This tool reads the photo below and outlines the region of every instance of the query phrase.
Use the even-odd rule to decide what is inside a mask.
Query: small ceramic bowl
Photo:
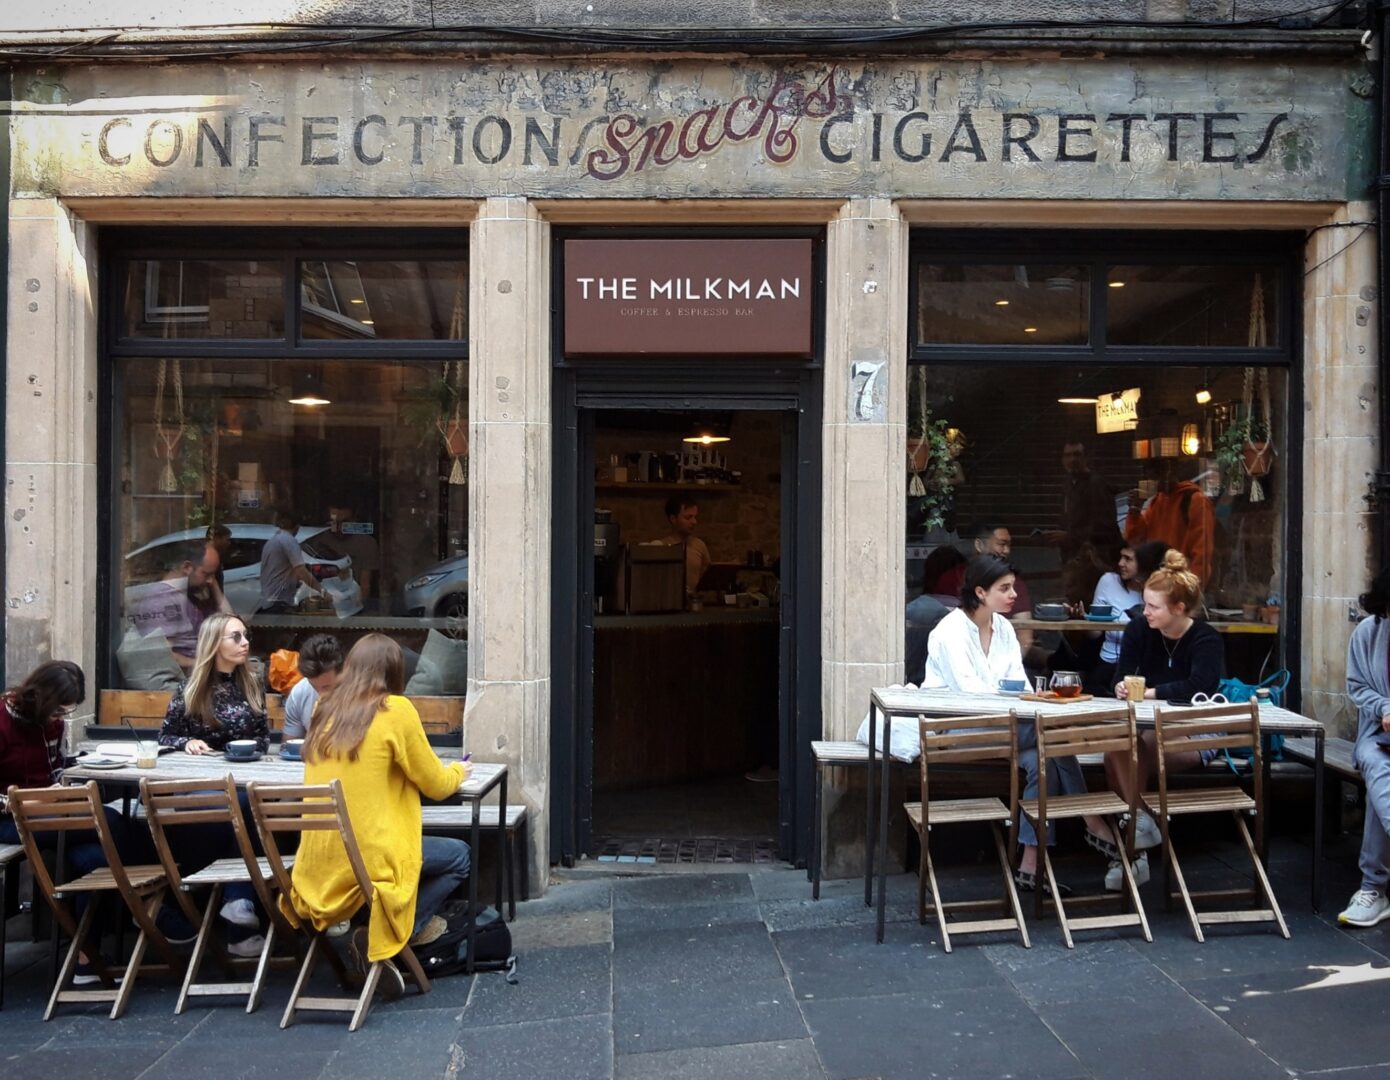
[[[1111,618],[1114,614],[1114,609],[1112,605],[1096,604],[1092,604],[1087,606],[1087,613],[1093,617],[1102,618]]]
[[[1002,679],[998,681],[998,688],[1002,691],[1010,693],[1020,693],[1027,689],[1028,684],[1026,680],[1016,679]]]
[[[1065,621],[1068,615],[1066,605],[1059,603],[1039,603],[1034,605],[1033,614],[1036,619],[1048,621]]]
[[[291,760],[302,760],[302,750],[304,739],[289,739],[283,741],[281,747],[281,757]]]
[[[249,758],[255,756],[258,748],[255,740],[231,740],[226,744],[225,753],[230,758]]]

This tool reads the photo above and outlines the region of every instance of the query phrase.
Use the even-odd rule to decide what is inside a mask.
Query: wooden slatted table
[[[1020,701],[1017,696],[1000,694],[968,694],[945,690],[892,687],[872,689],[869,713],[868,767],[866,789],[865,906],[874,906],[875,855],[877,860],[876,941],[883,942],[885,920],[890,773],[891,754],[882,753],[879,768],[879,716],[883,716],[885,736],[893,722],[908,723],[915,734],[917,716],[981,715],[1015,709],[1021,716],[1032,717],[1080,712],[1107,705],[1107,699],[1070,703]],[[1262,733],[1311,736],[1315,794],[1311,884],[1313,911],[1320,910],[1323,827],[1323,802],[1325,729],[1321,722],[1278,706],[1261,706],[1260,721]],[[1137,725],[1152,729],[1154,708],[1167,703],[1149,700],[1135,704]],[[1264,781],[1269,783],[1269,761],[1266,755]],[[880,797],[875,805],[875,783]]]

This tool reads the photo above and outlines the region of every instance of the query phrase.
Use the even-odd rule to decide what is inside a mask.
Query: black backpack
[[[416,955],[427,976],[432,979],[466,972],[467,962],[469,911],[466,900],[448,902],[438,913],[449,923],[447,931],[433,942],[415,949]],[[497,911],[477,904],[472,910],[476,921],[474,946],[475,972],[504,971],[508,983],[515,983],[516,958],[513,953],[509,927]]]

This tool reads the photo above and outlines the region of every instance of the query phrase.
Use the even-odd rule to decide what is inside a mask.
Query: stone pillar
[[[1304,348],[1303,622],[1300,647],[1304,712],[1329,724],[1332,734],[1347,736],[1354,731],[1355,711],[1345,694],[1346,646],[1355,621],[1348,617],[1377,567],[1373,515],[1367,498],[1378,462],[1378,396],[1376,246],[1375,227],[1350,226],[1319,229],[1310,235],[1305,249]],[[1343,207],[1331,222],[1372,221],[1376,213],[1373,202],[1356,202]]]
[[[550,682],[551,434],[549,227],[525,198],[490,198],[480,209],[471,231],[470,422],[470,623],[469,686],[464,721],[466,747],[479,760],[507,762],[511,770],[509,800],[523,799],[531,808],[531,882],[543,891],[549,862]]]
[[[73,722],[89,722],[96,702],[96,626],[92,614],[99,561],[97,474],[98,439],[95,276],[96,258],[94,234],[54,199],[20,200],[10,202],[9,328],[7,345],[6,464],[6,679],[13,684],[40,661],[67,658],[80,663],[88,679],[88,697]]]
[[[866,711],[870,688],[901,681],[904,645],[905,471],[908,226],[895,206],[886,198],[849,201],[827,228],[827,282],[824,405],[822,585],[822,737],[833,740],[852,739]],[[827,870],[834,875],[855,872],[862,857],[862,805],[856,788],[828,793],[830,819]],[[863,384],[872,377],[875,383],[866,395]]]

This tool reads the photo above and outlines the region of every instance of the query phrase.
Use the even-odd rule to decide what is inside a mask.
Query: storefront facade
[[[433,635],[462,641],[465,685],[434,683],[430,693],[460,697],[466,747],[479,759],[508,761],[532,810],[537,871],[550,860],[586,855],[576,777],[586,750],[576,704],[585,656],[571,653],[572,576],[557,537],[574,537],[580,483],[565,426],[591,393],[606,407],[637,403],[810,411],[814,437],[802,432],[797,525],[802,536],[794,679],[784,670],[782,852],[804,859],[809,826],[809,740],[853,737],[871,688],[905,678],[904,607],[930,543],[1006,520],[1019,545],[1056,527],[1056,507],[1019,508],[1065,443],[1108,438],[1090,424],[1048,418],[1075,387],[1087,410],[1112,394],[1117,409],[1126,390],[1170,407],[1136,415],[1149,425],[1091,447],[1127,484],[1162,439],[1191,436],[1190,458],[1216,459],[1222,430],[1258,413],[1278,455],[1267,482],[1269,507],[1218,477],[1206,496],[1235,508],[1222,524],[1261,524],[1258,560],[1244,559],[1225,582],[1225,604],[1280,607],[1273,659],[1292,669],[1304,711],[1341,725],[1348,608],[1363,588],[1374,548],[1364,498],[1377,461],[1373,142],[1368,74],[1355,33],[1257,60],[1217,52],[1101,51],[1065,61],[1041,50],[982,60],[965,52],[916,59],[341,59],[140,65],[73,63],[15,69],[8,241],[6,663],[11,678],[50,655],[78,658],[102,689],[130,684],[116,656],[129,629],[130,591],[166,568],[152,565],[138,581],[130,559],[140,549],[207,525],[260,522],[287,496],[372,521],[377,627],[424,656]],[[586,236],[665,239],[806,237],[817,246],[817,298],[807,356],[740,368],[718,354],[702,361],[647,355],[624,388],[621,366],[590,365],[565,347],[565,241]],[[903,448],[920,442],[931,417],[964,431],[970,450],[945,513],[934,515]],[[443,611],[404,606],[410,585],[465,554],[466,603]],[[380,473],[369,512],[335,489],[343,473]],[[338,405],[333,436],[298,402],[310,382]],[[1206,311],[1201,330],[1174,337],[1163,324],[1185,305]],[[1021,462],[1053,456],[1036,474],[987,462],[1022,440]],[[994,469],[1018,480],[991,501],[969,481]],[[988,394],[1008,395],[1002,430],[991,430]],[[1184,403],[1210,383],[1227,411]],[[1001,329],[1010,307],[1047,321]],[[353,290],[377,296],[370,319]]]

